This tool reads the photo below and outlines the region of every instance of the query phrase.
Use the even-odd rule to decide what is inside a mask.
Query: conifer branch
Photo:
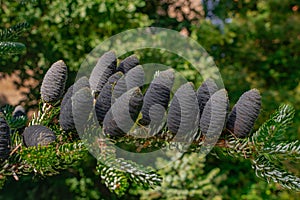
[[[12,41],[16,39],[22,34],[20,33],[24,32],[29,27],[29,23],[25,22],[21,22],[23,23],[20,23],[7,29],[2,30],[2,32],[0,29],[0,55],[6,55],[19,54],[23,53],[26,49],[25,45],[21,43]]]
[[[98,68],[103,70],[101,66],[106,66],[109,70],[99,74],[97,70],[92,73],[92,82],[86,78],[81,79],[69,88],[62,101],[63,103],[59,106],[64,92],[67,75],[67,66],[62,60],[53,64],[47,72],[42,84],[41,95],[42,99],[39,105],[39,109],[23,133],[18,131],[10,137],[13,130],[21,128],[26,120],[22,117],[13,117],[12,108],[6,107],[0,116],[1,130],[0,134],[1,144],[0,153],[2,160],[1,164],[0,177],[13,176],[16,180],[20,176],[26,174],[35,174],[43,176],[51,176],[67,168],[76,166],[77,162],[82,161],[88,150],[94,155],[98,162],[96,168],[105,185],[119,196],[124,194],[132,184],[147,188],[156,186],[161,184],[163,178],[154,169],[143,166],[133,161],[117,157],[116,146],[135,153],[145,153],[154,151],[158,149],[174,150],[175,147],[180,153],[191,152],[198,152],[202,149],[206,149],[207,140],[216,139],[215,149],[220,149],[224,155],[239,157],[252,161],[254,170],[258,176],[267,180],[277,182],[286,188],[300,190],[300,178],[284,169],[280,163],[284,160],[282,155],[295,159],[299,159],[300,150],[299,141],[283,141],[285,131],[291,123],[295,112],[291,105],[283,105],[251,136],[249,134],[259,113],[261,102],[261,97],[257,89],[253,89],[244,93],[233,108],[227,119],[227,114],[229,102],[226,90],[215,88],[214,93],[210,94],[207,90],[213,82],[205,81],[196,94],[193,89],[191,84],[185,84],[182,90],[177,91],[178,97],[185,96],[186,88],[190,88],[189,97],[184,99],[186,104],[195,106],[189,106],[190,110],[198,110],[197,95],[201,101],[202,115],[199,120],[198,113],[185,112],[191,114],[184,117],[177,115],[185,113],[178,112],[178,106],[173,102],[173,115],[169,108],[167,124],[162,121],[164,114],[157,110],[154,118],[159,123],[150,125],[151,120],[149,112],[151,106],[159,103],[162,107],[167,108],[170,96],[168,88],[172,86],[174,77],[173,70],[167,70],[158,74],[151,84],[149,88],[157,88],[143,95],[139,87],[135,87],[127,91],[119,87],[120,96],[112,103],[113,92],[102,92],[114,90],[115,81],[122,80],[122,73],[113,73],[116,69],[116,58],[113,52],[109,52],[97,61]],[[99,98],[108,109],[102,110],[98,114],[95,106]],[[184,137],[175,137],[182,122],[187,128],[182,133]],[[209,126],[213,126],[214,130],[223,131],[220,137],[210,134]],[[216,107],[217,117],[212,115],[212,107]],[[92,95],[96,90],[99,94],[96,100]],[[130,66],[132,71],[137,63],[135,60]],[[112,112],[112,108],[118,116],[118,123]],[[166,80],[169,87],[163,87],[160,83],[164,83]],[[157,94],[157,91],[162,91],[164,95]],[[223,123],[228,119],[225,129]],[[90,83],[92,83],[94,90],[90,88]],[[188,123],[190,118],[194,123]],[[142,113],[141,118],[138,113]]]
[[[265,155],[260,155],[254,160],[253,161],[253,167],[257,176],[264,179],[269,182],[272,181],[278,183],[282,186],[286,188],[291,189],[298,191],[300,191],[300,178],[288,172],[287,172],[273,162],[272,159],[267,159],[269,158]]]
[[[19,54],[24,52],[26,48],[24,44],[17,42],[4,42],[0,41],[0,55],[4,55]]]
[[[0,41],[10,41],[18,38],[21,34],[22,33],[27,29],[28,29],[30,25],[26,22],[21,22],[23,23],[20,23],[7,29],[0,31]]]

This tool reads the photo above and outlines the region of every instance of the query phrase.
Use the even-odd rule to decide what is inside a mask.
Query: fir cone
[[[225,89],[221,89],[213,94],[207,102],[203,110],[203,112],[200,121],[200,129],[202,134],[206,136],[214,137],[214,136],[218,137],[221,133],[224,127],[228,110],[228,104],[229,104],[227,92]]]
[[[199,114],[199,110],[198,103],[195,91],[192,83],[186,83],[179,88],[174,95],[173,99],[172,99],[168,113],[167,124],[168,129],[171,133],[176,134],[176,141],[184,139],[186,141],[192,139],[195,133],[197,133],[198,128]]]
[[[19,105],[17,106],[16,106],[12,114],[12,117],[15,119],[19,117],[26,116],[26,112],[23,106]]]
[[[212,95],[217,91],[218,91],[218,88],[216,84],[213,79],[208,78],[210,79],[208,79],[202,83],[202,85],[198,88],[197,93],[197,97],[199,106],[200,118],[201,118],[202,113],[204,109],[205,105]]]
[[[24,130],[23,137],[23,141],[25,145],[25,146],[29,147],[34,146],[46,146],[51,143],[55,141],[56,137],[53,131],[46,127],[41,125],[33,125],[28,127]]]
[[[112,106],[109,111],[106,115],[103,122],[103,128],[104,132],[106,135],[114,137],[119,136],[123,136],[128,132],[129,132],[132,127],[134,124],[137,118],[141,108],[143,100],[143,96],[140,89],[138,87],[134,88],[133,88],[124,94],[116,100],[116,101]]]
[[[61,105],[62,106],[64,106],[69,100],[70,98],[71,100],[72,95],[82,88],[84,87],[88,87],[88,88],[90,87],[88,78],[86,76],[82,76],[84,77],[79,78],[74,84],[69,87],[62,100]]]
[[[112,104],[112,93],[114,89],[114,87],[117,83],[118,80],[122,77],[123,77],[123,73],[119,71],[112,75],[108,80],[106,84],[105,84],[97,98],[95,108],[96,115],[99,122],[102,123],[106,114],[109,110]]]
[[[0,117],[0,160],[3,159],[3,160],[7,158],[8,158],[10,151],[10,130],[8,125],[4,118]]]
[[[251,89],[243,94],[239,99],[237,103],[234,106],[230,114],[229,115],[227,123],[227,129],[228,129],[237,137],[246,137],[250,132],[260,112],[261,104],[261,97],[259,91],[256,89]]]
[[[64,96],[61,103],[61,109],[69,103],[69,101],[71,98],[73,94],[74,86],[74,84],[70,86]]]
[[[142,66],[139,65],[129,70],[116,84],[113,91],[112,98],[113,96],[112,103],[123,94],[131,89],[135,87],[142,87],[144,83],[144,77],[145,75]]]
[[[54,102],[60,99],[64,93],[65,85],[67,77],[67,67],[64,62],[61,60],[54,63],[47,72],[42,82],[41,91],[41,97],[44,102]]]
[[[82,88],[87,87],[89,88],[89,82],[86,76],[79,78],[72,86],[71,85],[64,96],[62,101],[61,104],[61,108],[59,118],[59,122],[62,128],[62,129],[66,131],[75,129],[75,126],[73,118],[72,107],[72,103],[71,96],[72,98],[74,91],[75,93]]]
[[[115,53],[113,51],[109,51],[105,53],[99,58],[99,59],[96,65],[93,69],[90,76],[89,81],[91,88],[95,93],[99,94],[110,76],[115,73],[116,69],[116,65],[117,61]]]
[[[94,99],[92,95],[92,91],[88,87],[84,87],[77,91],[72,97],[72,109],[73,117],[76,129],[78,133],[82,134],[85,128],[86,128],[90,125],[89,122],[89,118],[93,110],[93,103]]]
[[[19,105],[18,106],[17,105],[12,113],[13,120],[17,120],[21,118],[25,118],[27,122],[27,117],[26,112],[23,106]],[[15,133],[16,130],[19,134],[22,134],[25,128],[25,124],[26,125],[25,123],[23,126],[18,128],[18,129],[13,131],[12,134]]]
[[[154,124],[158,125],[162,120],[164,116],[166,108],[167,110],[168,104],[170,97],[170,92],[174,82],[174,71],[173,69],[169,69],[159,73],[159,74],[151,83],[144,97],[144,101],[141,112],[142,114],[142,119],[138,120],[141,125],[149,125],[151,121]]]
[[[142,66],[140,65],[139,65],[129,70],[125,76],[126,85],[127,87],[127,91],[135,87],[140,87],[144,85],[145,74]]]
[[[139,61],[137,57],[135,56],[137,55],[133,55],[129,56],[122,61],[120,63],[118,69],[117,67],[117,71],[121,71],[124,75],[125,74],[130,70],[139,64]]]
[[[64,96],[69,99],[65,100],[65,103],[61,105],[60,113],[59,117],[59,121],[61,128],[65,131],[71,130],[75,129],[75,126],[73,118],[72,109],[72,102],[71,97],[72,95],[69,97],[66,96],[67,95],[71,94],[69,93],[65,93],[67,94]],[[71,86],[68,91],[71,90],[73,90],[73,86]]]

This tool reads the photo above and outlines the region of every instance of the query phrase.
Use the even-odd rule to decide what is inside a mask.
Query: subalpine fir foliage
[[[176,104],[185,108],[191,108],[196,113],[190,118],[194,120],[192,134],[181,142],[192,142],[186,151],[197,153],[205,144],[205,139],[212,137],[209,126],[219,129],[218,125],[223,120],[211,118],[213,112],[221,112],[227,122],[221,126],[222,134],[218,139],[213,150],[226,156],[233,156],[251,160],[255,174],[267,181],[278,182],[282,187],[300,191],[300,178],[284,169],[282,162],[288,159],[299,160],[300,150],[300,141],[287,142],[282,140],[286,130],[291,123],[294,115],[294,109],[289,105],[281,105],[258,130],[251,134],[252,127],[259,113],[261,104],[261,98],[258,90],[254,89],[244,93],[229,113],[229,102],[226,90],[217,88],[213,80],[207,79],[196,92],[190,83],[182,86],[175,95],[176,99],[173,102],[170,93],[173,82],[173,70],[160,71],[143,95],[139,87],[129,88],[125,85],[126,90],[118,90],[118,95],[114,96],[114,90],[120,81],[126,85],[126,74],[143,69],[138,64],[136,57],[126,59],[120,67],[116,65],[116,59],[113,52],[108,52],[100,58],[94,70],[101,69],[93,72],[90,79],[82,78],[77,82],[65,93],[65,80],[67,76],[66,65],[61,61],[52,65],[45,76],[42,85],[39,110],[28,123],[26,115],[14,115],[14,108],[10,106],[3,107],[1,112],[0,141],[0,154],[1,161],[0,178],[2,187],[7,176],[13,176],[17,181],[21,175],[44,176],[52,176],[65,169],[74,167],[89,153],[88,149],[97,157],[98,163],[95,167],[101,179],[110,190],[120,196],[127,192],[132,184],[147,188],[161,185],[163,177],[158,172],[151,168],[146,168],[132,161],[117,157],[115,145],[137,153],[150,152],[159,148],[168,148],[181,123],[191,127],[186,119],[176,119],[176,116],[190,116],[191,112],[185,113],[170,107]],[[165,108],[169,107],[167,123],[151,122],[152,118],[147,118],[148,129],[142,122],[149,114],[148,105],[159,102]],[[112,90],[102,95],[113,104],[105,103],[105,109],[100,109],[104,119],[103,124],[97,117],[99,102],[105,102],[101,95],[104,89]],[[137,138],[132,134],[127,134],[136,130],[142,130],[144,135],[148,133],[148,137]],[[129,61],[134,58],[134,64],[127,70],[122,70],[117,67],[125,68],[125,61]],[[130,117],[124,118],[124,104],[125,99],[129,108]],[[122,120],[117,123],[111,114],[113,109]],[[111,76],[116,76],[116,72],[119,76],[111,83],[106,83]],[[188,99],[182,98],[187,91],[191,91]],[[58,77],[57,81],[50,81],[54,79],[56,73]],[[184,105],[177,104],[183,101],[188,103]],[[203,159],[199,153],[199,162]],[[185,137],[184,133],[180,132],[180,136]],[[153,120],[165,118],[160,116]],[[153,133],[152,125],[157,133]],[[194,104],[199,107],[194,110]],[[163,91],[157,95],[157,91]],[[129,132],[119,132],[125,130]]]

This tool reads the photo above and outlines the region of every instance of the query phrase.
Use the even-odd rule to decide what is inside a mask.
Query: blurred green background
[[[18,71],[22,82],[16,83],[18,87],[26,85],[26,80],[33,79],[40,81],[50,65],[59,59],[63,59],[69,68],[68,86],[74,81],[78,69],[88,53],[102,41],[116,34],[129,29],[150,26],[169,28],[178,31],[194,39],[205,48],[214,59],[221,73],[225,87],[228,90],[231,106],[236,102],[241,94],[251,88],[257,88],[261,91],[263,104],[261,114],[256,124],[256,129],[282,103],[290,103],[296,108],[296,115],[293,126],[289,130],[289,140],[300,139],[300,1],[290,0],[260,0],[256,1],[244,0],[222,0],[213,12],[224,22],[224,29],[214,25],[206,17],[205,7],[201,6],[201,1],[175,0],[150,1],[136,0],[121,1],[113,0],[86,0],[0,1],[0,11],[1,21],[0,28],[7,28],[20,22],[27,21],[31,25],[27,32],[21,35],[18,40],[26,45],[27,49],[26,53],[19,55],[1,56],[0,63],[2,77]],[[164,168],[160,172],[167,177],[162,186],[153,190],[145,190],[133,186],[124,199],[262,199],[300,199],[300,194],[293,191],[284,190],[274,183],[267,183],[257,178],[248,161],[225,158],[216,158],[210,155],[205,158],[195,158],[194,153],[186,156],[171,167]],[[85,160],[75,169],[70,169],[57,176],[42,179],[38,177],[34,178],[27,176],[21,177],[20,181],[9,179],[0,193],[0,199],[116,199],[117,197],[108,191],[93,170],[96,161],[88,155]],[[171,65],[197,86],[201,84],[194,70],[186,62],[177,56],[156,50],[136,51],[142,63],[155,59],[157,63]],[[36,107],[39,96],[39,86],[30,88],[27,99],[23,102],[27,109]],[[299,174],[299,167],[289,166],[290,170]],[[157,161],[159,165],[165,161]]]

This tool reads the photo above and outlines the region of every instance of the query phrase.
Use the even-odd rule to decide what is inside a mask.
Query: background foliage
[[[296,109],[296,115],[293,126],[289,131],[289,140],[300,138],[300,26],[300,2],[289,0],[266,0],[250,1],[246,0],[232,1],[227,0],[221,2],[214,12],[222,19],[230,18],[231,22],[225,24],[225,28],[223,33],[209,21],[205,20],[205,15],[203,11],[199,10],[195,18],[190,19],[186,16],[181,20],[175,15],[170,15],[168,11],[175,1],[153,1],[131,0],[127,1],[105,0],[93,0],[38,1],[0,1],[1,29],[12,27],[20,22],[27,21],[30,25],[28,31],[21,34],[17,39],[27,47],[26,54],[1,56],[0,63],[2,75],[10,74],[17,70],[21,72],[22,85],[31,76],[40,82],[51,63],[63,58],[70,71],[69,83],[73,82],[77,70],[87,54],[99,43],[105,39],[124,30],[152,25],[169,28],[180,31],[185,29],[192,38],[196,40],[214,57],[215,61],[221,72],[225,87],[229,92],[230,101],[233,105],[244,91],[254,87],[258,88],[262,92],[263,108],[257,125],[261,124],[280,103],[292,103]],[[255,177],[249,162],[230,158],[217,159],[213,156],[208,156],[205,163],[194,162],[193,155],[187,155],[174,169],[164,168],[162,173],[172,177],[173,170],[177,170],[179,174],[186,170],[186,166],[190,167],[189,172],[186,176],[198,174],[200,180],[205,179],[210,173],[215,173],[207,187],[201,187],[201,181],[195,181],[189,182],[187,178],[175,183],[174,187],[183,191],[195,185],[199,193],[204,192],[205,188],[210,188],[210,195],[214,194],[220,199],[298,199],[300,194],[286,190],[281,190],[277,184],[269,184]],[[63,197],[79,199],[112,199],[117,198],[107,190],[91,167],[95,165],[95,160],[87,154],[85,162],[78,164],[77,170],[67,169],[61,174],[47,179],[24,177],[17,182],[12,178],[8,180],[0,195],[0,199],[16,199],[21,198],[32,199],[36,197],[54,199],[59,199]],[[174,66],[178,71],[184,71],[187,78],[199,85],[193,71],[188,64],[176,56],[167,53],[159,54],[153,50],[142,53],[138,52],[142,62],[146,63],[147,59],[155,57],[158,62]],[[39,97],[39,88],[31,88],[26,104],[27,108],[36,106],[35,100]],[[142,191],[137,188],[131,190],[126,199],[136,199],[146,194],[153,194],[153,191]],[[171,193],[172,188],[163,185],[157,198],[162,197],[168,198]],[[299,169],[291,164],[291,169],[299,173]],[[179,7],[177,14],[183,13]],[[172,65],[177,62],[177,66]]]

